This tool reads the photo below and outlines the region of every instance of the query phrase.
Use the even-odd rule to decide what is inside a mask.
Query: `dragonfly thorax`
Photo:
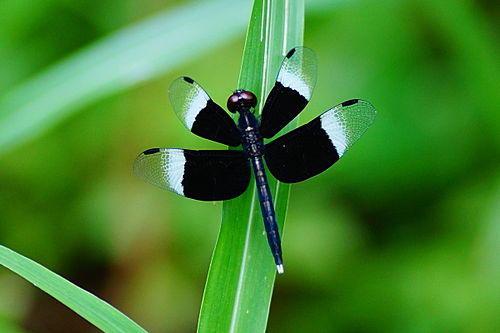
[[[240,114],[238,121],[238,127],[240,130],[243,149],[246,153],[248,157],[254,157],[263,155],[264,147],[263,138],[259,131],[260,125],[259,120],[255,116],[249,109],[248,107],[244,107],[239,110]]]

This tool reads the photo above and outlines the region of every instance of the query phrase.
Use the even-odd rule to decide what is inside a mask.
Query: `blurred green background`
[[[375,123],[339,164],[318,177],[292,187],[284,239],[284,254],[288,273],[276,279],[268,332],[500,332],[500,126],[498,4],[489,0],[307,1],[305,44],[317,52],[319,73],[313,99],[301,118],[304,123],[335,104],[354,97],[370,100],[379,112]],[[203,52],[186,46],[180,54],[183,59],[169,62],[169,55],[158,54],[166,59],[135,77],[111,83],[111,88],[94,90],[57,109],[58,102],[73,98],[63,88],[86,90],[114,74],[113,66],[92,72],[96,59],[90,58],[82,69],[66,65],[60,87],[45,80],[31,81],[70,57],[81,56],[91,44],[160,13],[181,17],[195,11],[183,1],[127,0],[118,2],[53,0],[47,1],[3,0],[0,4],[0,128],[19,102],[43,111],[53,106],[55,111],[37,122],[37,112],[10,121],[3,131],[14,130],[21,137],[5,145],[0,156],[0,243],[37,261],[113,304],[151,332],[192,332],[195,328],[207,271],[219,227],[221,203],[203,203],[176,196],[139,181],[130,170],[134,159],[143,149],[160,146],[202,149],[220,147],[189,133],[176,118],[165,95],[171,81],[180,75],[190,75],[205,87],[216,101],[223,104],[237,82],[249,6],[243,6],[241,25],[207,40]],[[56,301],[5,269],[0,270],[0,331],[5,332],[91,332],[98,331]],[[131,62],[143,56],[132,44],[124,49]],[[52,89],[56,94],[41,105],[38,98]],[[236,16],[233,7],[216,13],[229,18]],[[26,135],[22,130],[26,119],[35,122]],[[173,36],[197,44],[195,29],[191,37]],[[185,29],[196,28],[196,22],[181,21]],[[114,45],[108,37],[100,45],[112,50]],[[207,18],[217,15],[208,9]],[[213,25],[225,25],[219,19]],[[88,70],[93,76],[82,76]]]

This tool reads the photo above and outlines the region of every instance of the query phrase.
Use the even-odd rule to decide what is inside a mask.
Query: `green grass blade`
[[[122,313],[104,301],[68,281],[37,263],[5,247],[0,245],[0,264],[19,275],[64,304],[97,327],[105,332],[147,332]]]
[[[198,332],[265,332],[275,276],[275,266],[266,238],[255,187],[252,183],[248,190],[241,196],[233,200],[224,202],[221,228],[212,260],[205,290],[198,327]],[[262,98],[266,96],[274,82],[283,57],[290,48],[303,44],[304,1],[272,0],[255,0],[247,36],[239,83],[239,87],[253,91],[257,96],[262,107]],[[268,175],[275,204],[278,221],[282,230],[288,201],[289,185],[281,184]]]
[[[216,46],[233,39],[245,30],[247,9],[251,7],[247,1],[218,0],[208,1],[190,2],[178,8],[162,13],[130,27],[125,28],[61,61],[39,74],[0,96],[0,153],[12,148],[34,137],[80,108],[101,98],[131,87],[145,80],[150,79],[191,60]],[[214,22],[225,22],[222,24],[214,24]]]

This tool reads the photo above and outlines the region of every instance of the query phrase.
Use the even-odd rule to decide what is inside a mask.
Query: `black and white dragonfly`
[[[230,115],[212,100],[202,87],[189,77],[180,77],[171,84],[169,94],[175,112],[184,125],[195,135],[233,147],[242,146],[243,150],[196,150],[165,148],[154,148],[146,150],[137,157],[134,166],[135,173],[149,183],[189,198],[205,201],[228,200],[239,196],[248,188],[253,170],[265,228],[278,273],[284,273],[281,242],[265,166],[275,178],[284,183],[296,183],[312,177],[326,170],[336,162],[366,130],[374,120],[376,111],[369,102],[358,99],[348,100],[330,109],[311,121],[264,145],[264,139],[272,138],[300,113],[310,100],[316,79],[316,61],[314,52],[307,48],[298,47],[289,51],[282,63],[276,81],[263,106],[260,118],[255,115],[257,99],[253,92],[238,89],[228,98],[227,105],[229,112],[240,114],[236,125]]]

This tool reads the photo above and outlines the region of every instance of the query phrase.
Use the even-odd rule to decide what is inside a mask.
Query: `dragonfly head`
[[[255,108],[257,102],[257,98],[252,92],[244,90],[238,89],[229,97],[227,102],[227,106],[230,112],[235,113],[242,109],[242,108],[246,108],[250,109]]]

